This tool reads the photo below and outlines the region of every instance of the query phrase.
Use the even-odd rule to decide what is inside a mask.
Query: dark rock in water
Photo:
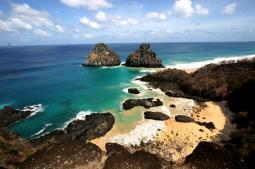
[[[169,106],[172,108],[176,108],[176,105],[172,104]]]
[[[11,107],[4,107],[4,108],[0,110],[0,127],[4,127],[10,125],[10,124],[22,119],[26,118],[27,117],[32,113],[34,112],[30,111],[21,111],[14,109]]]
[[[96,114],[87,115],[85,119],[86,120],[75,120],[68,124],[68,125],[65,129],[61,130],[56,130],[37,139],[31,140],[31,143],[36,146],[39,146],[39,148],[46,147],[53,143],[62,142],[62,143],[72,141],[78,139],[83,139],[84,141],[93,139],[102,136],[108,132],[112,127],[113,126],[115,121],[114,116],[110,113],[94,113]]]
[[[195,122],[193,118],[183,115],[177,115],[176,117],[175,115],[175,120],[178,122],[182,122],[186,123],[191,122]]]
[[[161,169],[162,167],[162,160],[155,155],[144,151],[143,150],[134,152],[133,154],[129,153],[125,148],[120,145],[113,143],[107,143],[106,145],[107,155],[108,153],[108,158],[106,159],[104,169]]]
[[[128,57],[125,64],[124,64],[125,66],[134,67],[139,67],[156,68],[160,68],[165,67],[162,64],[162,62],[157,56],[150,48],[150,44],[144,44],[140,45],[140,48],[130,55]]]
[[[197,124],[201,126],[203,126],[209,129],[210,130],[216,129],[216,128],[213,122],[202,122],[196,121]]]
[[[140,94],[140,91],[138,89],[134,88],[129,88],[128,91],[128,93],[135,94]]]
[[[34,152],[34,150],[27,140],[26,140],[22,138],[17,134],[10,131],[6,128],[2,127],[0,127],[0,168],[7,168],[9,169],[16,168],[16,165],[21,163],[27,158]]]
[[[95,48],[93,50],[89,55],[85,61],[84,66],[115,66],[120,65],[121,62],[118,54],[117,54],[110,48],[105,44],[103,43],[98,43],[100,44],[96,44]]]
[[[221,146],[214,143],[206,142],[200,142],[198,145],[190,155],[186,157],[185,162],[185,163],[189,165],[190,168],[205,169],[227,169],[225,168],[232,169],[237,169],[244,168],[241,163],[241,159],[237,152],[236,153],[233,149],[229,149]]]
[[[160,112],[155,112],[147,111],[145,112],[144,113],[144,118],[146,119],[161,120],[161,121],[169,119],[169,116],[165,114]]]
[[[78,167],[85,168],[98,168],[98,166],[102,157],[102,152],[100,148],[94,144],[90,143],[86,143],[83,139],[78,139],[76,140],[63,143],[57,143],[53,145],[44,148],[36,153],[30,157],[21,165],[17,168],[24,169],[52,169],[65,169],[80,168]]]
[[[73,121],[68,125],[66,129],[68,135],[69,134],[73,136],[71,137],[81,137],[86,140],[90,140],[95,138],[98,137],[102,136],[108,132],[112,127],[114,123],[114,116],[110,113],[97,113],[95,114],[87,115],[85,120],[77,120]]]
[[[162,106],[163,104],[164,103],[157,98],[155,101],[153,98],[148,98],[146,99],[130,99],[126,100],[123,104],[123,109],[125,110],[129,110],[137,106],[143,106],[145,108],[149,108],[151,107]]]

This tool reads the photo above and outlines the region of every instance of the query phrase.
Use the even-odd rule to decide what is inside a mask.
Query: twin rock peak
[[[156,68],[160,68],[164,67],[161,60],[158,57],[151,49],[149,44],[144,43],[140,45],[139,49],[138,49],[128,56],[124,65],[130,67],[137,67]],[[82,65],[85,66],[117,66],[121,64],[121,63],[119,55],[110,48],[105,44],[103,43],[98,43],[100,44],[96,44],[96,45],[92,51],[86,59],[84,64]]]

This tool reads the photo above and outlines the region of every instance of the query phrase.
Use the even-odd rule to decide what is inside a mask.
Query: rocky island
[[[135,52],[128,56],[128,57],[124,65],[130,67],[138,67],[155,68],[162,68],[164,67],[161,60],[158,57],[151,49],[149,44],[143,43],[145,44],[141,44],[138,50],[135,51]]]
[[[117,54],[110,48],[107,45],[103,43],[99,43],[98,45],[97,43],[93,50],[86,59],[84,64],[82,65],[85,66],[116,66],[120,65],[121,62],[118,54]]]

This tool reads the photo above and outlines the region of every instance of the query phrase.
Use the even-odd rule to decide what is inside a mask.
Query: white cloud
[[[203,5],[198,4],[196,5],[195,6],[195,13],[197,14],[204,15],[208,15],[209,13],[209,9],[202,6]]]
[[[43,30],[39,29],[35,29],[34,32],[34,34],[42,37],[49,37],[52,35],[47,32]]]
[[[94,35],[92,34],[86,33],[88,34],[84,34],[84,36],[86,39],[90,39],[94,37]]]
[[[96,16],[95,16],[98,21],[102,21],[102,22],[107,20],[107,14],[105,13],[106,12],[100,11],[96,13]]]
[[[31,24],[27,23],[24,21],[18,18],[10,18],[9,25],[10,23],[11,27],[13,27],[17,29],[28,30],[32,30],[33,28]]]
[[[222,12],[225,14],[229,15],[234,14],[234,13],[236,9],[236,5],[237,7],[236,3],[233,3],[226,5],[223,10]]]
[[[59,25],[55,25],[56,32],[60,33],[64,33],[64,31],[63,27]]]
[[[37,26],[52,26],[54,25],[52,21],[51,22],[49,14],[45,11],[42,11],[31,8],[28,4],[11,4],[12,12],[12,17],[18,18],[24,22]]]
[[[13,31],[9,24],[6,22],[0,19],[0,30],[7,31],[8,32],[12,32]]]
[[[61,0],[62,3],[70,7],[79,8],[84,7],[82,8],[87,8],[91,10],[96,10],[104,8],[108,8],[112,7],[112,4],[106,0]]]
[[[195,5],[195,7],[192,6],[192,0],[176,0],[172,10],[171,13],[173,16],[181,18],[188,18],[194,15],[194,14],[203,15],[208,15],[209,13],[209,9],[206,8],[199,4]]]
[[[134,18],[124,18],[122,17],[118,16],[114,18],[113,17],[112,22],[117,26],[124,26],[135,25],[139,23],[140,22],[136,19]]]
[[[88,26],[93,29],[100,29],[101,28],[101,24],[98,23],[90,20],[86,17],[84,17],[80,19],[80,23],[86,26]]]
[[[166,15],[164,13],[156,12],[150,12],[146,14],[146,17],[154,19],[158,21],[161,21],[166,20]]]

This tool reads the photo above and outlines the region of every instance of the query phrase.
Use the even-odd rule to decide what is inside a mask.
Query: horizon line
[[[74,45],[94,45],[99,43],[112,44],[140,44],[144,43],[157,44],[165,44],[170,43],[168,44],[181,43],[179,44],[184,43],[244,43],[255,42],[255,40],[250,40],[252,41],[190,41],[184,42],[186,41],[180,42],[117,42],[111,43],[105,42],[89,43],[69,43],[71,44],[66,43],[60,44],[62,43],[56,44],[42,44],[34,45],[30,44],[20,45],[12,45],[12,43],[8,43],[5,45],[0,45],[0,47],[21,47],[38,46],[57,46]]]

